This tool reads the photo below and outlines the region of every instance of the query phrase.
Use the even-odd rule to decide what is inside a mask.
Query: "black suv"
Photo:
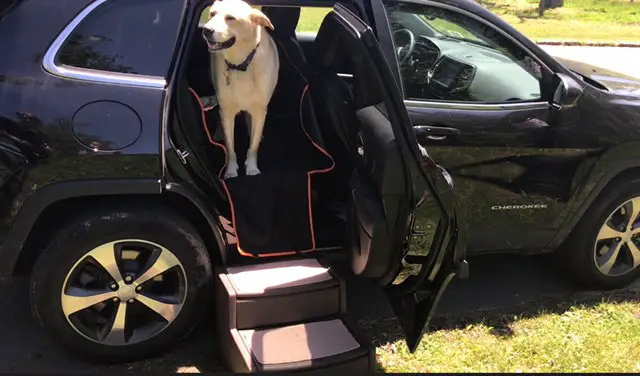
[[[555,252],[561,265],[581,281],[597,288],[618,288],[640,275],[637,220],[640,209],[640,82],[579,63],[559,62],[499,18],[471,0],[351,0],[336,4],[330,0],[266,0],[257,2],[272,21],[281,61],[278,86],[271,102],[259,161],[262,175],[220,179],[226,152],[219,137],[218,110],[209,75],[208,52],[198,24],[210,1],[184,0],[78,0],[59,2],[12,0],[0,4],[0,175],[2,192],[0,278],[30,274],[34,316],[63,343],[82,355],[111,360],[132,359],[172,343],[189,332],[204,314],[216,268],[342,254],[349,257],[353,274],[372,280],[387,292],[413,352],[435,304],[454,275],[466,275],[465,252]],[[316,33],[295,33],[302,8],[332,7]],[[239,125],[236,143],[247,144]]]

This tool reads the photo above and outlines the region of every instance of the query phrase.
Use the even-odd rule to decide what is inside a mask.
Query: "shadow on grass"
[[[611,303],[619,303],[633,301],[640,301],[640,292],[628,290],[605,292],[594,291],[588,292],[569,293],[552,297],[545,297],[509,308],[503,308],[483,309],[456,315],[436,317],[432,319],[427,330],[432,331],[464,329],[471,325],[483,324],[491,328],[490,333],[498,338],[507,339],[515,335],[512,325],[514,322],[550,314],[561,314],[569,311],[572,307],[579,306],[589,308],[594,307],[604,301]],[[404,339],[397,321],[394,317],[378,317],[359,320],[358,326],[375,347],[383,347]],[[378,363],[378,369],[384,372],[384,367]]]

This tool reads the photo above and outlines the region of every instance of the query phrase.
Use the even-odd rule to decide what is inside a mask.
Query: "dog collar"
[[[226,64],[227,66],[227,70],[235,70],[245,72],[248,68],[252,61],[256,53],[259,43],[249,54],[245,60],[241,63],[236,65],[229,62],[225,59]]]

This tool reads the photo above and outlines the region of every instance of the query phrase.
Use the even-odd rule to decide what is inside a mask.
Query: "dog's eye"
[[[225,20],[230,21],[236,20],[236,18],[230,15],[226,15],[228,16],[225,16]]]
[[[216,16],[217,12],[215,11],[211,11],[209,15],[209,18],[212,18]]]

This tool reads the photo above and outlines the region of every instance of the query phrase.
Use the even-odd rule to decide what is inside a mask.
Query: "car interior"
[[[370,83],[371,61],[355,52],[365,47],[352,45],[332,12],[323,19],[311,51],[307,45],[305,54],[298,42],[295,31],[300,15],[300,7],[261,7],[275,27],[271,35],[276,43],[280,59],[279,80],[269,106],[263,139],[257,159],[262,174],[255,176],[245,176],[241,162],[239,177],[221,180],[226,157],[217,106],[207,109],[207,98],[215,95],[209,72],[209,52],[198,28],[194,26],[186,48],[176,87],[174,119],[172,130],[174,143],[186,143],[197,158],[200,168],[193,168],[194,178],[206,193],[213,196],[222,217],[229,222],[229,235],[235,237],[237,252],[243,256],[260,257],[293,255],[314,251],[351,247],[353,253],[362,255],[358,269],[361,274],[393,275],[392,271],[380,269],[380,265],[397,267],[395,263],[384,259],[397,247],[392,247],[392,235],[401,216],[393,212],[393,205],[406,196],[400,151],[395,141],[392,126],[384,114],[384,91]],[[236,118],[236,148],[239,162],[243,160],[248,145],[248,133],[242,115]],[[352,72],[351,84],[337,73]],[[369,253],[371,245],[383,248]],[[345,50],[354,51],[349,54],[340,53]]]
[[[543,72],[538,64],[503,36],[484,24],[469,18],[463,18],[457,13],[437,8],[414,6],[410,4],[393,4],[388,6],[389,20],[398,52],[398,59],[403,78],[405,94],[407,98],[419,98],[425,100],[438,100],[499,103],[540,100],[542,91],[541,82]]]

